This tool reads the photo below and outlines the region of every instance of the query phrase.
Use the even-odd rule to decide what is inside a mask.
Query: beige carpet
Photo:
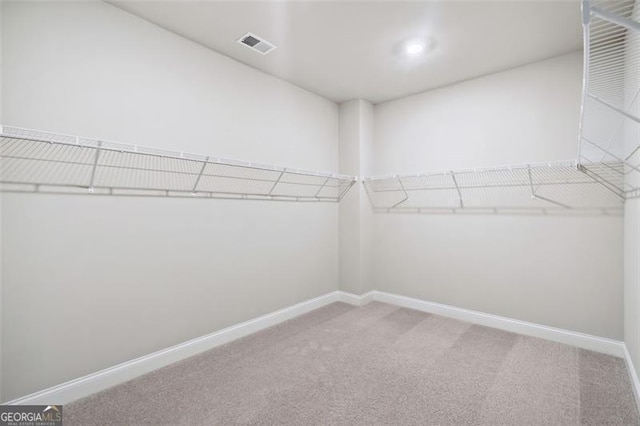
[[[285,323],[172,365],[129,382],[65,406],[65,425],[119,425],[128,424],[179,425],[284,424],[307,425],[576,425],[638,425],[638,415],[623,360],[555,343],[374,302],[362,308],[336,303]]]

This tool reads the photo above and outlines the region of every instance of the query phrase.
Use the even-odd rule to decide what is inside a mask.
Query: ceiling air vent
[[[251,33],[247,33],[238,40],[237,41],[241,44],[263,55],[265,55],[276,49],[277,47],[271,43],[256,35]]]

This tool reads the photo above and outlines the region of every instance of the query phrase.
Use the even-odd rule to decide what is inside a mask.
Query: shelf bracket
[[[624,165],[632,169],[637,172],[640,172],[639,168],[629,163],[615,155],[614,155],[594,142],[583,136],[583,140],[585,141],[596,148],[602,151],[619,162],[624,163]]]
[[[533,185],[531,169],[530,165],[527,165],[527,168],[529,183],[531,193],[531,197],[532,199],[536,199],[537,198]]]
[[[102,142],[98,140],[97,144],[97,148],[93,164],[88,191],[88,192],[93,193],[94,191],[94,186],[93,188],[94,183],[97,166],[99,159],[99,157],[101,152]]]
[[[351,187],[355,185],[357,181],[357,177],[356,179],[350,181],[349,185],[339,194],[337,202],[338,201],[339,203],[342,199],[344,197]],[[365,191],[366,189],[366,184],[365,186]],[[364,180],[363,183],[364,185]],[[368,194],[368,189],[367,192]]]
[[[534,195],[534,198],[549,202],[550,203],[563,207],[567,209],[571,209],[571,207],[567,205],[551,199],[537,195]]]
[[[624,116],[634,121],[639,124],[640,124],[640,118],[636,117],[621,109],[616,107],[601,99],[589,93],[588,92],[588,97],[611,109]],[[638,96],[639,91],[633,99],[632,104]]]
[[[390,209],[394,209],[395,208],[401,204],[407,201],[409,198],[408,194],[401,180],[400,176],[396,176],[397,179],[400,186],[404,193],[405,197],[404,199],[400,201],[393,205]]]
[[[630,19],[623,17],[611,12],[605,10],[598,7],[591,6],[591,10],[594,14],[600,18],[623,27],[629,30],[640,32],[640,23]]]
[[[198,175],[191,191],[192,194],[195,194],[197,192],[196,189],[202,176],[207,164],[208,164],[209,160],[209,156],[207,156],[203,163],[201,167]]]
[[[632,159],[639,150],[640,152],[640,146],[639,144],[625,159],[625,163]]]
[[[459,200],[460,208],[464,208],[463,200],[460,188],[458,184],[457,180],[453,171],[451,171],[451,176],[455,186],[455,188],[458,194]]]
[[[277,179],[272,186],[269,191],[268,194],[270,197],[272,194],[272,193],[277,185],[280,181],[284,173],[285,173],[286,169],[283,169]]]
[[[531,169],[530,165],[527,165],[527,169],[530,189],[531,191],[531,198],[533,199],[537,199],[549,202],[550,203],[560,206],[567,209],[571,209],[571,207],[567,205],[551,199],[536,194],[533,183]]]
[[[315,194],[314,197],[317,198],[318,198],[319,194],[324,188],[328,182],[330,178],[328,177],[327,177],[321,186]]]
[[[596,173],[590,170],[582,164],[578,165],[578,170],[590,177],[593,181],[601,185],[608,190],[614,194],[622,200],[626,199],[625,198],[624,192],[618,189],[617,186],[602,177]]]

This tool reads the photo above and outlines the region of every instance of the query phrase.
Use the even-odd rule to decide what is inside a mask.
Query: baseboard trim
[[[140,376],[165,366],[280,323],[340,300],[346,296],[340,296],[338,290],[256,318],[188,341],[82,377],[5,403],[7,405],[22,405],[26,404],[41,405],[62,405]]]
[[[347,292],[341,291],[337,291],[338,301],[350,304],[356,306],[363,306],[370,302],[373,298],[373,292],[369,292],[362,295],[357,295]]]
[[[362,295],[357,295],[342,291],[335,291],[218,331],[117,365],[5,403],[11,405],[33,404],[37,405],[64,404],[127,381],[173,363],[280,323],[338,301],[357,306],[363,306],[372,301],[376,301],[444,316],[477,324],[553,341],[624,358],[627,363],[637,401],[640,401],[640,383],[627,349],[623,342],[499,316],[374,290]]]
[[[472,323],[557,342],[618,357],[625,357],[625,350],[623,342],[615,340],[562,329],[514,319],[452,306],[394,294],[375,290],[361,296],[351,295],[360,298],[360,303],[354,302],[352,303],[361,306],[373,300],[421,311],[444,316]]]
[[[637,407],[640,407],[640,381],[632,359],[625,342],[623,345],[624,357],[633,391]]]

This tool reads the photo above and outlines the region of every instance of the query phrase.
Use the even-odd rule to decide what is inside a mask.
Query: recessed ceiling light
[[[425,50],[425,46],[424,43],[419,42],[415,41],[414,41],[407,43],[405,46],[405,53],[408,55],[412,56],[417,55],[421,53]]]
[[[420,56],[426,53],[430,50],[432,44],[429,39],[418,38],[414,38],[405,41],[402,45],[401,52],[406,56],[411,57],[415,57]]]

